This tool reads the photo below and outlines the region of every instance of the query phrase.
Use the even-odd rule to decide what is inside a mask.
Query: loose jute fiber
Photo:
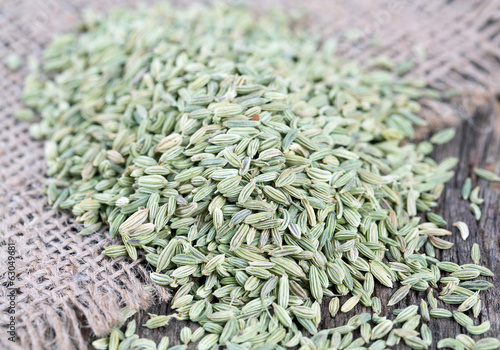
[[[15,109],[19,107],[23,79],[28,70],[24,68],[12,73],[6,66],[3,58],[14,52],[20,55],[24,64],[30,55],[38,56],[54,34],[73,29],[85,8],[105,10],[120,4],[132,5],[133,1],[103,0],[98,1],[28,0],[3,0],[0,5],[0,83],[1,87],[0,112],[0,301],[2,332],[0,343],[1,349],[87,349],[89,341],[82,336],[82,329],[89,326],[96,335],[106,335],[110,326],[121,319],[120,307],[127,306],[134,309],[145,308],[157,298],[168,299],[167,292],[159,289],[154,297],[143,287],[147,274],[141,262],[133,263],[125,259],[112,260],[101,255],[103,248],[112,243],[105,231],[86,237],[77,235],[80,228],[71,218],[71,213],[50,209],[43,191],[45,166],[42,143],[31,139],[28,132],[28,124],[17,121],[12,116]],[[423,101],[425,108],[422,114],[433,130],[458,123],[492,96],[499,94],[500,82],[492,78],[500,67],[500,3],[495,1],[376,1],[343,1],[309,0],[306,5],[298,1],[252,1],[251,5],[260,10],[270,6],[281,6],[288,11],[309,13],[300,23],[326,36],[340,39],[339,51],[344,57],[365,62],[378,55],[386,55],[397,62],[414,61],[407,74],[425,78],[431,86],[442,89],[455,88],[461,93],[462,98],[445,102]],[[10,342],[6,336],[11,315],[15,315],[16,343]],[[8,264],[9,251],[16,256],[15,263]],[[9,268],[14,273],[13,286],[9,286]]]

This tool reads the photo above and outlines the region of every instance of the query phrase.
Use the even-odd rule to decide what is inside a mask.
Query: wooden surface
[[[476,110],[470,118],[457,128],[456,137],[450,143],[436,147],[432,157],[438,161],[451,156],[461,159],[455,170],[455,176],[445,187],[436,212],[444,217],[448,224],[447,228],[454,233],[448,239],[456,244],[447,251],[437,251],[437,258],[461,264],[472,263],[470,251],[473,244],[478,243],[481,248],[481,263],[492,270],[497,275],[493,278],[484,278],[496,285],[487,292],[481,292],[482,312],[475,324],[488,320],[492,323],[491,330],[482,336],[500,337],[500,183],[493,183],[477,178],[473,172],[473,167],[480,167],[500,173],[500,115],[498,105],[489,102],[485,107]],[[172,320],[168,326],[152,330],[138,326],[139,336],[157,340],[163,336],[169,336],[171,346],[180,343],[179,336],[180,330],[187,325],[196,330],[197,324]],[[461,199],[461,188],[464,181],[470,175],[474,184],[481,187],[480,196],[486,200],[481,207],[483,214],[481,220],[477,223],[470,211],[468,202]],[[433,331],[433,340],[456,336],[461,333],[467,334],[466,330],[451,319],[431,319],[429,326]],[[351,317],[361,312],[370,312],[370,309],[359,307],[345,314],[339,313],[335,318],[331,317],[328,311],[329,298],[325,298],[322,310],[323,319],[320,328],[331,328],[345,324]],[[168,303],[160,303],[145,311],[138,313],[135,317],[138,325],[144,324],[148,319],[147,312],[158,314],[171,314]],[[381,315],[390,315],[391,320],[393,307],[384,307],[394,291],[377,283],[374,294],[382,300],[383,310]],[[411,292],[396,308],[420,303],[421,298],[426,298],[426,292]],[[468,223],[470,235],[466,242],[462,240],[457,229],[452,227],[452,223],[459,220]],[[458,305],[451,307],[439,301],[440,306],[454,311]],[[407,348],[402,341],[398,348],[403,349]],[[190,344],[189,349],[195,349],[196,345]],[[341,303],[345,301],[349,297],[342,297]],[[435,342],[430,348],[436,348]],[[480,336],[472,336],[477,340]]]

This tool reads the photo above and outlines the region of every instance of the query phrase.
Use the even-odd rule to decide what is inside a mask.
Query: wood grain
[[[448,251],[438,251],[438,258],[460,264],[471,263],[470,251],[473,244],[478,243],[481,248],[481,263],[492,270],[497,275],[493,278],[485,278],[496,285],[486,292],[481,292],[483,309],[476,324],[490,319],[492,325],[491,330],[482,336],[500,337],[500,243],[500,183],[492,183],[477,178],[473,172],[473,167],[480,167],[500,173],[500,116],[497,103],[491,102],[474,112],[472,117],[458,127],[456,137],[450,143],[436,147],[432,157],[438,161],[451,156],[461,159],[455,170],[455,176],[446,186],[436,211],[448,222],[447,228],[453,231],[453,235],[448,239],[456,244]],[[186,326],[196,329],[198,325],[191,323],[172,320],[168,326],[152,330],[138,326],[139,336],[157,340],[164,336],[169,336],[171,346],[180,343],[179,336],[181,329]],[[477,223],[469,209],[469,203],[461,199],[461,188],[464,181],[470,175],[474,184],[481,187],[480,195],[486,199],[482,207],[483,216]],[[394,290],[382,286],[377,284],[374,294],[382,300],[383,308],[382,314],[392,316],[393,309],[420,303],[421,298],[426,298],[426,292],[412,292],[395,307],[385,307]],[[466,334],[466,330],[451,319],[431,319],[429,326],[433,331],[433,340],[456,336],[461,333]],[[339,313],[335,318],[331,318],[328,309],[329,298],[324,298],[322,309],[323,318],[321,328],[330,328],[345,324],[353,316],[361,312],[371,312],[368,308],[358,307],[345,314]],[[167,314],[171,313],[168,303],[160,303],[140,312],[134,317],[138,325],[144,324],[148,318],[147,313]],[[459,220],[468,223],[471,233],[467,240],[463,241],[456,228],[452,228],[451,224]],[[398,350],[408,348],[403,344],[399,344]],[[453,310],[447,305],[440,302],[440,306]],[[190,344],[190,349],[194,349],[196,345]],[[342,297],[342,303],[349,297]],[[481,336],[472,336],[477,340]]]

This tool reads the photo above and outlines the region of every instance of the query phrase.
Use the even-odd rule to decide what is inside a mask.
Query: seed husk
[[[466,223],[459,221],[454,223],[453,222],[453,226],[458,228],[458,229],[463,240],[466,240],[469,235],[469,229]]]
[[[499,182],[500,180],[500,176],[499,176],[492,172],[488,170],[479,168],[474,168],[474,171],[476,175],[485,180],[493,182]]]
[[[491,325],[490,321],[486,321],[477,326],[473,325],[470,325],[465,328],[467,328],[467,332],[474,335],[478,335],[482,334],[486,332],[490,329]]]
[[[452,338],[447,338],[440,340],[437,344],[437,348],[449,348],[457,350],[464,350],[464,348],[462,344],[457,340]]]
[[[407,285],[398,289],[391,297],[387,305],[390,306],[397,304],[400,301],[407,295],[411,287],[411,285]]]
[[[479,246],[477,243],[474,243],[471,249],[471,257],[473,261],[475,264],[479,264],[481,258],[481,254]]]
[[[329,303],[329,311],[331,315],[331,317],[335,317],[339,310],[340,304],[339,298],[337,297],[335,297],[331,299]]]
[[[492,350],[500,348],[500,340],[499,340],[495,338],[484,338],[479,340],[478,340],[475,345],[477,350]]]

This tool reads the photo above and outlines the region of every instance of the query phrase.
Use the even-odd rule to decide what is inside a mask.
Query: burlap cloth
[[[27,72],[24,68],[15,73],[8,70],[3,62],[6,55],[12,52],[20,54],[24,62],[29,55],[40,56],[42,49],[54,34],[72,28],[78,21],[84,7],[106,9],[123,1],[110,0],[74,1],[52,0],[0,0],[0,9],[0,263],[0,323],[3,327],[0,333],[0,349],[86,349],[89,345],[82,333],[88,326],[96,335],[104,335],[120,318],[119,308],[126,305],[132,308],[146,307],[156,298],[166,298],[166,290],[152,297],[144,287],[146,269],[125,259],[114,260],[101,256],[101,250],[111,242],[105,231],[88,237],[77,236],[79,226],[72,221],[71,214],[50,208],[42,191],[45,171],[42,143],[31,139],[28,133],[28,124],[16,121],[11,114],[19,106],[23,79]],[[433,129],[456,123],[471,109],[480,105],[487,97],[499,93],[500,81],[497,73],[500,67],[500,1],[413,1],[393,0],[385,2],[368,0],[337,2],[326,0],[309,0],[306,4],[299,1],[252,1],[257,8],[278,5],[291,10],[306,9],[311,12],[308,23],[317,31],[332,37],[348,36],[340,45],[340,53],[346,57],[364,61],[376,55],[384,54],[400,62],[411,58],[415,62],[410,74],[424,78],[436,88],[458,88],[466,96],[453,107],[453,103],[423,101],[426,107],[423,114]],[[11,314],[7,313],[10,290],[6,288],[8,251],[6,242],[13,242],[18,258],[15,264],[15,313],[17,343],[8,342],[7,327]]]

